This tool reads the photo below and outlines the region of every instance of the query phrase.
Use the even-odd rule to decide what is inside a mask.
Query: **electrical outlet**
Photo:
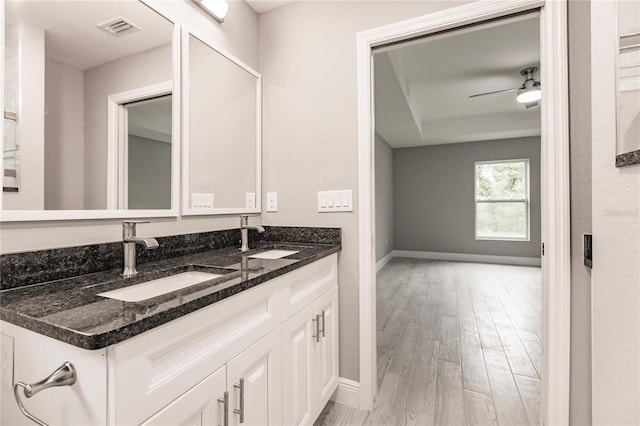
[[[267,195],[267,212],[277,212],[278,209],[277,204],[277,192],[268,192]]]
[[[256,206],[256,194],[254,193],[246,193],[246,203],[245,207],[248,208],[255,208]]]
[[[3,333],[0,333],[0,370],[1,382],[3,386],[13,387],[14,355],[14,340],[12,336],[9,336]]]
[[[214,208],[214,193],[192,193],[192,208]]]

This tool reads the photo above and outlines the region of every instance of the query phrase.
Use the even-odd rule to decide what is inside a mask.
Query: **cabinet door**
[[[313,340],[314,348],[311,369],[314,407],[312,411],[315,418],[326,404],[336,389],[339,381],[339,339],[338,306],[338,286],[334,288],[312,304],[312,309],[318,319],[319,341]]]
[[[223,399],[226,388],[226,367],[223,366],[163,409],[142,424],[145,426],[164,426],[168,425],[193,426],[215,426],[224,424],[224,403],[218,400],[218,398]]]
[[[227,365],[229,399],[230,403],[229,420],[229,425],[254,425],[265,426],[282,424],[282,393],[281,380],[282,376],[281,341],[281,329],[279,328],[270,333],[234,358]]]
[[[312,307],[308,307],[284,323],[282,327],[283,373],[282,393],[283,397],[283,425],[305,425],[313,422],[312,413],[313,396],[311,392],[310,368],[311,354],[315,349],[315,341],[312,337],[315,331],[312,321],[313,316]]]

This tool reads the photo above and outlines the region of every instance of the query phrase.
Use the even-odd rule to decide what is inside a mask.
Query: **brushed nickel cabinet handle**
[[[218,402],[223,404],[223,425],[221,426],[228,426],[229,424],[228,411],[228,405],[229,395],[227,391],[225,391],[223,395],[223,398],[218,398]]]
[[[234,409],[234,413],[239,415],[239,423],[243,423],[244,421],[244,378],[240,378],[239,383],[240,384],[234,384],[234,388],[239,389],[239,409]]]
[[[320,315],[316,315],[316,317],[312,319],[313,327],[313,331],[312,338],[314,338],[316,342],[320,342],[320,338],[319,319]]]
[[[323,339],[325,336],[326,338],[325,329],[325,312],[323,309],[321,316],[322,322],[322,326],[321,331]]]

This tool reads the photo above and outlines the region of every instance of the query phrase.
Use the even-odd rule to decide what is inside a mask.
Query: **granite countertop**
[[[262,241],[255,244],[255,248],[242,255],[235,246],[137,265],[139,274],[131,278],[122,278],[120,268],[6,290],[0,292],[0,319],[84,349],[99,349],[120,342],[289,272],[339,251],[341,245],[273,242]],[[201,266],[216,267],[227,274],[220,277],[140,302],[125,302],[97,295],[101,293],[190,270],[199,270]],[[241,271],[241,258],[269,249],[299,250],[295,254],[279,259],[248,259],[248,270]]]

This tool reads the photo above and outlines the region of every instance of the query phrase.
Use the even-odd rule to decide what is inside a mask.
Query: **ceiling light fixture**
[[[194,0],[196,4],[197,4],[210,15],[215,18],[218,22],[222,23],[228,12],[229,6],[227,0]]]
[[[540,100],[542,95],[541,90],[539,86],[534,86],[532,87],[526,88],[518,90],[516,100],[520,103],[530,103],[535,102]]]

